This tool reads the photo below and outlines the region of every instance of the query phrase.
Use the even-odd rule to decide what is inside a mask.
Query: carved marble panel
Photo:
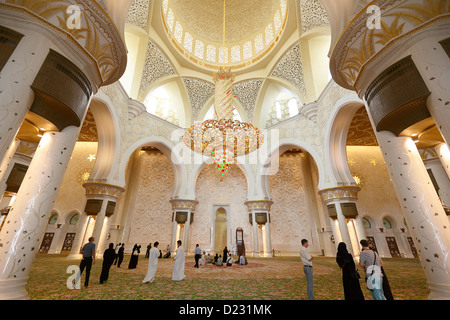
[[[275,68],[271,75],[272,76],[281,78],[289,82],[294,85],[297,89],[301,96],[299,98],[304,101],[306,101],[306,90],[304,82],[302,62],[302,58],[301,53],[300,44],[297,44],[285,53],[285,54],[278,63]]]
[[[175,74],[175,71],[171,63],[160,48],[151,41],[149,40],[147,48],[147,54],[146,54],[144,70],[142,77],[139,96],[141,101],[145,99],[146,90],[153,82],[163,77]]]
[[[142,161],[140,166],[136,175],[139,179],[135,194],[131,200],[134,202],[134,212],[130,215],[129,228],[130,226],[128,242],[130,244],[138,243],[142,245],[157,241],[164,246],[171,243],[172,231],[172,206],[169,202],[174,189],[174,173],[170,162],[164,154],[158,151],[147,151],[141,155]]]
[[[311,213],[308,212],[305,196],[305,184],[302,172],[300,153],[285,153],[279,157],[279,169],[276,175],[271,175],[269,178],[270,193],[273,201],[270,212],[271,220],[270,228],[272,244],[272,248],[275,250],[295,252],[299,250],[299,245],[302,238],[311,239],[310,229],[315,227],[311,223],[310,217]]]

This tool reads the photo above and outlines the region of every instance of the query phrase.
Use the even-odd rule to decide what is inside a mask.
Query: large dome
[[[247,1],[233,0],[226,0],[225,5],[225,64],[234,68],[243,67],[259,59],[273,48],[274,42],[278,41],[284,27],[287,14],[287,0],[251,0]],[[182,52],[184,56],[190,56],[191,60],[205,66],[215,66],[224,64],[223,57],[224,0],[162,0],[162,15],[166,30],[175,47]]]
[[[280,0],[253,0],[249,1],[235,0],[228,0],[225,2],[226,10],[226,43],[231,44],[244,42],[253,38],[267,26],[271,22],[280,4]],[[208,43],[222,44],[223,40],[223,0],[212,0],[208,1],[200,0],[169,0],[170,5],[182,26],[200,39]]]

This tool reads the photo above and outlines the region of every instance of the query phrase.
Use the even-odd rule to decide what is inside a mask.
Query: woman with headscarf
[[[140,251],[141,246],[136,244],[135,244],[132,251],[131,257],[130,259],[128,268],[130,269],[134,269],[137,267]]]
[[[103,257],[103,261],[100,279],[100,284],[102,284],[108,280],[110,267],[111,267],[115,259],[116,255],[113,243],[109,243],[109,248],[104,251]]]
[[[354,262],[353,257],[347,250],[345,242],[340,242],[338,246],[336,261],[339,267],[342,269],[343,279],[344,294],[345,300],[365,300],[360,286],[359,279],[356,267]]]

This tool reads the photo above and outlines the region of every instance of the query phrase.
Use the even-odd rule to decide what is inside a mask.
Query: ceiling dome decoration
[[[223,50],[222,39],[223,35],[222,26],[222,1],[182,0],[163,0],[161,10],[162,18],[165,30],[173,45],[190,61],[207,68],[215,69],[219,66],[225,66],[232,69],[244,68],[258,61],[268,53],[273,48],[280,38],[286,24],[287,16],[287,0],[255,0],[249,1],[229,0],[226,5],[227,14],[229,18],[226,28],[226,43],[225,50]]]

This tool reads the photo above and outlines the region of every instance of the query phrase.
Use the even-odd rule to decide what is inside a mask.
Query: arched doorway
[[[214,250],[217,254],[217,252],[221,252],[227,244],[227,212],[223,207],[219,207],[215,212],[214,236]]]
[[[246,230],[251,229],[251,225],[248,219],[248,210],[245,204],[247,200],[248,190],[248,185],[246,176],[247,172],[239,165],[233,165],[225,175],[223,181],[220,181],[220,174],[214,166],[206,164],[199,169],[199,173],[195,185],[195,193],[198,203],[195,213],[195,220],[191,227],[191,243],[198,243],[202,249],[208,252],[213,252],[221,254],[225,246],[234,253],[236,249],[236,242],[233,236],[237,227],[240,226]],[[251,234],[244,234],[246,243],[251,244]]]

